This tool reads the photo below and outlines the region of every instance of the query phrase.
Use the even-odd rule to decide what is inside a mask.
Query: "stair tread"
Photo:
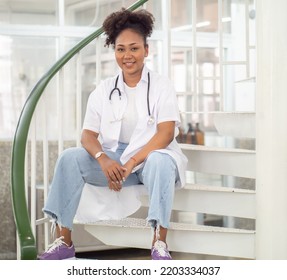
[[[254,111],[210,111],[206,112],[204,111],[199,111],[195,113],[197,114],[210,115],[228,115],[254,115],[257,113]],[[195,112],[187,111],[182,111],[179,113],[184,114],[192,114]]]
[[[201,151],[206,152],[204,151],[211,152],[224,152],[241,153],[245,153],[254,154],[257,152],[254,150],[244,149],[230,148],[218,147],[214,147],[202,145],[197,145],[191,144],[179,143],[180,146],[184,153],[185,149],[187,151]]]
[[[198,231],[212,232],[233,233],[239,233],[252,234],[256,232],[252,230],[239,229],[231,228],[220,227],[201,225],[194,224],[180,223],[172,222],[171,221],[169,230]],[[126,219],[114,220],[108,220],[100,221],[88,224],[91,226],[94,225],[104,226],[108,226],[130,228],[151,228],[145,219],[135,218],[124,218]]]
[[[253,194],[257,193],[253,190],[238,188],[229,187],[217,186],[205,185],[201,184],[197,184],[187,183],[184,187],[183,189],[189,190],[200,191],[220,192],[221,192],[240,193]]]
[[[254,117],[256,113],[254,112],[256,111],[212,111],[210,112],[209,113],[209,114],[226,115],[254,115]]]
[[[237,138],[245,138],[256,139],[256,120],[255,113],[246,113],[240,112],[242,113],[232,112],[224,112],[221,114],[214,114],[213,119],[214,125],[219,135],[229,136]]]

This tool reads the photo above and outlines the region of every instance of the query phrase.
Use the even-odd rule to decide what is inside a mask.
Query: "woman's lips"
[[[126,62],[123,64],[127,67],[132,67],[134,63],[135,62]]]

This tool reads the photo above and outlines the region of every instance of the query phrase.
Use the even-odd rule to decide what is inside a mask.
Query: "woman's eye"
[[[137,50],[139,48],[132,48],[131,51],[133,51],[133,52]]]
[[[119,52],[123,52],[125,50],[122,48],[118,48],[117,51]]]

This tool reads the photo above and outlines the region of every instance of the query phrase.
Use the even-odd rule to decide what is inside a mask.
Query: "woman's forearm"
[[[173,121],[169,122],[164,122],[159,124],[157,128],[158,128],[157,132],[156,133],[141,150],[134,155],[132,160],[136,162],[136,166],[137,165],[144,161],[150,152],[154,150],[167,148],[166,147],[173,141],[174,137],[175,123],[176,122]]]
[[[90,155],[94,157],[97,152],[102,151],[102,147],[101,144],[98,139],[98,134],[92,131],[84,129],[81,136],[81,143],[84,148],[88,151]]]

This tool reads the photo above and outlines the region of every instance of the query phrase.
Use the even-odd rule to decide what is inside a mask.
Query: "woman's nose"
[[[124,56],[126,58],[133,56],[132,55],[130,50],[126,50],[128,51],[125,51]]]

